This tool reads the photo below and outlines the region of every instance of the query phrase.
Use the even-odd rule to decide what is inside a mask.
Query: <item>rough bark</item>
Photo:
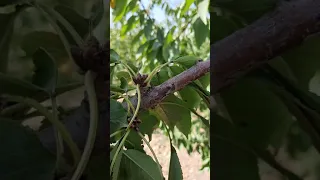
[[[320,0],[291,0],[293,1],[283,3],[272,12],[267,14],[255,22],[244,28],[234,33],[228,37],[212,45],[211,46],[211,59],[212,63],[211,76],[212,86],[211,92],[214,94],[231,84],[237,79],[241,77],[251,70],[265,63],[269,60],[281,54],[286,50],[298,45],[309,35],[313,34],[320,31]]]
[[[141,107],[145,109],[147,109],[156,105],[162,101],[166,96],[180,90],[188,84],[208,73],[210,69],[210,60],[205,61],[199,62],[190,68],[174,77],[157,86],[153,88],[142,96],[142,100]]]

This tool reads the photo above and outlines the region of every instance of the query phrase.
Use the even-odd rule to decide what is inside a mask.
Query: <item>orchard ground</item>
[[[202,171],[200,170],[202,163],[201,157],[199,153],[195,152],[194,152],[189,155],[185,149],[183,148],[176,148],[177,153],[182,167],[183,175],[183,180],[209,180],[210,178],[210,173],[207,169]],[[151,146],[155,152],[155,154],[156,154],[163,171],[164,175],[167,179],[169,171],[170,155],[170,144],[168,140],[168,137],[156,130],[152,137],[152,141],[150,142]],[[151,152],[146,144],[145,146],[144,144],[144,148],[147,153],[151,156],[152,156]]]

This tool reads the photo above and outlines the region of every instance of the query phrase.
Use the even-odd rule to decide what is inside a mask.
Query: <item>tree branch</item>
[[[190,83],[197,79],[201,77],[210,71],[210,60],[206,60],[206,61],[197,62],[197,64],[177,75],[159,85],[154,87],[149,91],[146,92],[142,94],[141,103],[141,108],[146,109],[153,107],[161,102],[164,98],[168,96],[168,95],[180,90]],[[134,97],[129,100],[131,100],[133,105],[136,106],[137,102],[137,99],[135,95]],[[126,103],[122,103],[124,107],[127,108],[127,107]]]
[[[309,35],[313,34],[320,31],[320,0],[291,0],[293,1],[283,3],[272,12],[267,14],[252,24],[234,33],[228,37],[212,45],[211,46],[211,60],[213,64],[211,71],[212,88],[211,92],[214,94],[220,91],[224,88],[232,84],[236,80],[244,75],[249,71],[258,66],[279,55],[288,49],[298,45]]]

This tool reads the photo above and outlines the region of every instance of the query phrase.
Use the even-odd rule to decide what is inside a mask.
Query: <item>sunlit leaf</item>
[[[139,151],[128,149],[130,150],[123,151],[123,155],[121,163],[121,167],[123,164],[124,168],[124,172],[120,173],[121,174],[127,178],[125,179],[129,179],[150,180],[163,180],[160,173],[157,165],[153,159],[149,156]]]
[[[180,162],[179,159],[179,158],[175,149],[171,144],[171,155],[170,159],[169,174],[168,180],[181,180],[183,179],[183,175]]]

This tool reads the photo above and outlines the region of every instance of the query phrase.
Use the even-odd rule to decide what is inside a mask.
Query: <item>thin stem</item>
[[[122,129],[119,130],[111,134],[110,137],[111,138],[116,135],[122,132],[124,130]]]
[[[31,4],[36,7],[36,8],[40,10],[40,11],[50,23],[57,32],[61,38],[60,38],[63,44],[70,59],[73,60],[73,57],[70,51],[70,44],[67,39],[65,35],[62,31],[61,29],[55,21],[50,15],[50,14],[43,9],[43,6],[40,6],[39,4],[32,2]]]
[[[99,116],[98,113],[98,106],[96,94],[95,90],[94,81],[96,75],[93,71],[88,71],[85,75],[85,84],[86,90],[88,94],[88,97],[90,109],[90,123],[88,135],[85,147],[79,163],[71,180],[77,180],[80,178],[84,171],[87,165],[91,155],[92,151],[93,150],[96,137]]]
[[[141,97],[140,86],[141,85],[137,84],[137,89],[138,99],[137,108],[135,110],[133,117],[132,117],[130,122],[126,129],[127,132],[130,128],[139,111],[140,106],[141,102]]]
[[[165,128],[167,132],[170,142],[170,145],[172,140],[170,133],[170,132],[164,121],[162,119],[163,125]]]
[[[141,102],[141,97],[140,86],[138,83],[136,89],[137,89],[138,99],[137,108],[135,110],[134,114],[131,119],[129,124],[126,129],[126,133],[122,140],[121,141],[117,150],[112,160],[110,168],[110,175],[111,175],[115,161],[119,152],[123,145],[126,140],[127,136],[128,136],[131,130],[130,128],[139,111]]]
[[[147,81],[147,86],[150,86],[150,83],[154,75],[161,69],[166,66],[170,64],[171,62],[170,61],[168,62],[163,64],[156,67],[150,74],[145,81],[146,83]]]
[[[161,174],[161,179],[163,179],[163,176],[161,166],[159,162],[153,149],[150,144],[144,137],[141,133],[142,132],[137,131],[137,132],[139,135],[147,145],[152,153],[158,166],[160,174]]]
[[[70,149],[71,152],[74,160],[75,165],[76,164],[79,162],[80,156],[80,151],[77,146],[73,140],[71,136],[65,127],[61,122],[54,118],[54,116],[44,107],[38,102],[32,99],[24,97],[16,96],[10,96],[7,98],[13,101],[24,103],[34,108],[40,112],[42,114],[57,128],[61,135],[63,139],[66,143]]]
[[[133,113],[135,111],[135,107],[134,109],[132,102],[128,99],[128,96],[126,96],[120,93],[116,92],[113,93],[120,96],[123,98],[124,98],[128,105],[132,110]]]
[[[68,21],[62,16],[54,10],[48,9],[50,8],[46,8],[44,9],[48,12],[47,13],[52,15],[55,16],[58,21],[68,30],[70,34],[73,38],[79,47],[80,46],[84,44],[83,38],[82,40],[81,36],[78,33]]]
[[[121,149],[125,141],[125,140],[129,134],[130,133],[130,129],[129,131],[127,131],[125,135],[119,145],[115,153],[111,163],[110,170],[110,176],[112,173],[113,167],[116,159],[119,153],[119,152]]]
[[[124,67],[125,65],[125,67],[128,71],[132,73],[132,75],[129,73],[129,74],[131,78],[132,79],[133,79],[132,76],[133,75],[136,76],[136,74],[129,65],[128,65],[123,61],[121,61],[121,63]]]
[[[63,140],[61,136],[61,135],[56,127],[54,127],[56,143],[57,158],[56,162],[56,166],[58,170],[60,169],[59,167],[62,162],[62,155],[64,151]],[[58,121],[59,121],[57,106],[56,96],[51,96],[52,110],[53,118],[57,119],[55,120]]]

